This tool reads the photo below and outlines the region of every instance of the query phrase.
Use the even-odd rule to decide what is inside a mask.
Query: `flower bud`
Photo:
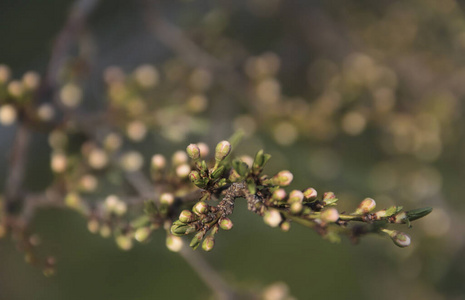
[[[206,213],[208,210],[208,203],[207,205],[204,201],[200,201],[196,203],[193,208],[193,212],[198,215],[200,215]]]
[[[89,220],[87,224],[87,227],[90,232],[95,234],[96,233],[98,232],[100,226],[99,221],[93,218]]]
[[[336,222],[339,218],[339,214],[336,208],[330,208],[321,212],[321,213],[320,217],[322,221],[327,222]]]
[[[304,197],[303,193],[301,191],[297,190],[294,190],[289,194],[288,203],[292,203],[297,202],[301,203]]]
[[[300,202],[293,202],[290,207],[290,209],[291,213],[295,214],[299,214],[302,211],[303,207],[302,203]]]
[[[286,198],[286,193],[284,189],[278,189],[274,191],[272,195],[272,200],[276,201],[280,201],[284,200],[285,196]]]
[[[323,201],[325,205],[329,205],[334,203],[338,200],[333,192],[325,192],[323,196]]]
[[[150,228],[146,227],[141,227],[136,230],[134,236],[135,240],[139,241],[137,242],[142,242],[146,241],[149,236],[151,232]]]
[[[318,194],[317,195],[317,191],[313,188],[309,188],[305,189],[303,193],[305,198],[305,199],[310,200],[312,200],[316,198]]]
[[[187,164],[180,164],[176,169],[176,175],[180,178],[186,178],[189,174],[191,170],[190,166]]]
[[[160,195],[160,203],[169,206],[173,204],[175,199],[174,195],[171,193],[164,193]]]
[[[194,161],[199,159],[200,157],[200,148],[195,144],[190,144],[186,149],[186,151],[189,157],[194,160]]]
[[[157,170],[161,170],[165,168],[166,164],[166,160],[164,156],[160,154],[155,154],[154,156],[153,154],[151,161],[151,165],[152,169]]]
[[[383,232],[387,233],[395,244],[400,247],[406,247],[410,245],[411,244],[411,240],[410,236],[402,232],[394,230],[390,230],[384,229]]]
[[[359,215],[368,213],[375,209],[376,205],[376,201],[371,198],[365,198],[359,205],[357,209],[354,214]]]
[[[225,217],[226,218],[222,218],[219,223],[220,228],[224,230],[228,230],[232,229],[233,225],[233,223],[230,219]]]
[[[280,213],[278,210],[274,209],[270,209],[264,213],[264,222],[270,226],[271,227],[276,227],[282,222],[282,218]]]
[[[271,181],[273,185],[281,186],[285,186],[289,185],[292,182],[293,178],[293,174],[289,171],[285,170],[280,172],[271,178]]]
[[[282,231],[287,232],[290,230],[291,225],[289,221],[285,221],[281,223],[280,227]]]
[[[188,159],[188,158],[185,152],[183,151],[177,151],[173,154],[172,158],[172,162],[173,166],[178,166],[187,163]]]
[[[168,235],[166,239],[166,245],[169,250],[173,252],[179,252],[181,249],[183,245],[183,242],[181,238],[177,236],[169,235]]]
[[[184,210],[180,213],[179,217],[179,221],[183,222],[184,223],[188,223],[193,221],[197,219],[197,216],[196,218],[195,214],[188,210]]]
[[[194,170],[189,173],[189,180],[194,183],[199,180],[201,179],[200,174],[198,171]]]
[[[202,244],[202,248],[203,250],[208,252],[212,250],[214,246],[215,242],[214,237],[212,236],[207,236],[204,240]]]
[[[118,235],[115,240],[119,248],[125,251],[126,251],[130,250],[133,246],[133,242],[131,237],[127,235]]]
[[[219,162],[223,160],[228,156],[231,151],[231,144],[227,141],[222,141],[218,143],[215,150],[215,159],[218,163]]]
[[[0,124],[6,126],[13,124],[16,120],[17,118],[17,114],[16,110],[13,106],[9,104],[5,104],[0,107]]]

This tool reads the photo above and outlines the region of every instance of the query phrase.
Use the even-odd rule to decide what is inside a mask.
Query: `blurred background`
[[[380,208],[398,204],[407,209],[431,206],[434,212],[406,231],[413,239],[412,245],[404,249],[397,248],[387,239],[370,235],[354,246],[346,238],[339,244],[331,244],[309,229],[295,225],[286,233],[270,228],[239,200],[233,217],[234,230],[220,235],[213,253],[201,253],[233,285],[241,289],[258,291],[274,283],[298,299],[465,299],[465,205],[461,195],[465,193],[465,25],[464,2],[452,0],[358,1],[331,0],[151,1],[103,0],[98,2],[66,56],[60,79],[62,101],[71,105],[78,100],[85,111],[127,111],[113,122],[127,138],[127,146],[137,150],[147,162],[154,153],[169,155],[192,142],[203,141],[212,147],[239,129],[245,130],[245,138],[236,152],[251,155],[262,148],[274,156],[266,169],[269,174],[287,168],[295,174],[291,188],[315,187],[319,192],[332,191],[338,194],[340,210],[351,211],[365,197],[373,197]],[[57,274],[50,278],[43,277],[41,270],[26,263],[9,238],[0,240],[0,299],[207,299],[212,294],[183,259],[165,249],[163,232],[156,232],[149,243],[136,245],[129,251],[120,251],[112,239],[104,239],[87,231],[87,220],[71,210],[44,209],[35,215],[31,227],[41,238],[44,251],[53,253],[58,261]],[[30,69],[44,75],[55,39],[65,24],[74,0],[0,0],[0,63],[11,68],[11,78],[19,78]],[[32,140],[26,177],[26,188],[40,193],[54,178],[49,166],[51,149],[45,133],[35,133]],[[0,178],[7,178],[9,153],[16,126],[0,126]],[[132,80],[144,88],[129,92]]]

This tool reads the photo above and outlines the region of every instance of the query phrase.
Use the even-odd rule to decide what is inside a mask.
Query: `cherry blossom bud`
[[[304,195],[301,191],[297,190],[294,190],[289,194],[288,203],[292,203],[297,202],[301,203],[304,197]]]
[[[175,199],[174,195],[171,193],[164,193],[160,195],[160,203],[164,205],[168,205],[169,206],[173,204]]]
[[[183,240],[179,237],[178,236],[168,235],[166,239],[166,245],[169,250],[173,252],[179,252],[182,248],[183,244]]]
[[[228,156],[231,151],[231,144],[227,141],[222,141],[218,143],[215,150],[215,159],[218,163],[219,162],[223,160]]]
[[[336,222],[339,218],[339,214],[336,208],[330,208],[321,212],[321,213],[320,217],[322,221],[327,222]]]
[[[202,244],[202,248],[203,250],[208,252],[212,250],[214,246],[215,242],[214,237],[212,236],[207,236],[204,240]]]
[[[280,186],[285,186],[289,185],[292,182],[293,178],[293,174],[289,171],[285,170],[280,172],[279,173],[272,177],[271,182],[272,180],[272,184]]]
[[[224,230],[228,230],[232,229],[233,225],[233,223],[230,219],[225,217],[224,219],[223,217],[219,223],[220,228]]]
[[[371,198],[365,198],[359,205],[356,211],[355,212],[356,215],[359,215],[368,213],[375,209],[376,205],[376,201]]]
[[[207,205],[204,201],[200,201],[196,203],[193,208],[193,212],[199,215],[206,213],[208,210],[208,203]]]
[[[199,159],[200,157],[200,148],[195,144],[190,144],[186,149],[186,151],[189,157],[194,160],[194,161]]]
[[[274,209],[270,209],[264,213],[264,222],[270,226],[272,227],[276,227],[282,222],[282,218],[280,213],[278,210]]]
[[[316,198],[318,194],[317,195],[317,191],[313,188],[309,188],[305,189],[303,193],[305,198],[305,199],[310,200],[312,200]]]

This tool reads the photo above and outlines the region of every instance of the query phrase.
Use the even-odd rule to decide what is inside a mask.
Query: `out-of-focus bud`
[[[283,170],[285,171],[281,171],[270,179],[273,185],[283,186],[287,186],[288,185],[292,182],[293,178],[293,174],[289,171],[287,170]]]
[[[207,145],[204,143],[198,143],[197,145],[200,151],[200,155],[203,159],[204,158],[209,154],[209,149],[208,145]]]
[[[98,180],[95,176],[88,174],[81,176],[79,184],[81,189],[86,192],[94,192],[98,185]]]
[[[322,221],[327,222],[336,222],[339,218],[339,214],[336,208],[330,208],[321,212],[321,213],[320,217]]]
[[[406,247],[410,245],[411,244],[411,240],[410,236],[402,232],[394,230],[383,229],[382,231],[388,234],[392,240],[397,246],[402,247]]]
[[[195,144],[190,144],[186,149],[186,151],[189,157],[195,161],[199,159],[200,157],[200,148]]]
[[[218,143],[215,150],[215,159],[218,163],[219,162],[223,160],[228,156],[231,151],[231,144],[227,141],[222,141]]]
[[[198,215],[200,215],[206,213],[208,210],[208,203],[207,205],[204,201],[200,201],[196,203],[193,208],[193,212]]]
[[[233,223],[230,219],[225,217],[226,218],[222,218],[219,223],[220,228],[224,230],[228,230],[232,229],[233,225]]]
[[[88,164],[94,169],[99,170],[104,168],[108,163],[108,157],[106,153],[103,149],[97,148],[93,148],[89,154],[88,159]]]
[[[375,214],[376,219],[379,219],[387,216],[386,211],[386,209],[382,209],[384,210],[377,211]]]
[[[304,196],[302,192],[298,190],[294,190],[289,194],[288,203],[289,203],[299,202],[300,204],[303,200]]]
[[[138,142],[142,141],[145,137],[147,133],[147,128],[145,124],[143,122],[139,121],[134,121],[129,123],[126,129],[127,136],[132,140],[136,142]]]
[[[305,189],[303,193],[305,198],[305,199],[310,200],[312,200],[316,198],[318,194],[317,195],[317,191],[313,188],[309,188]]]
[[[126,251],[130,250],[133,246],[133,244],[132,237],[129,235],[120,235],[115,238],[116,243],[120,249]]]
[[[376,201],[371,198],[365,198],[359,205],[354,214],[359,215],[368,213],[375,209],[376,205]]]
[[[96,233],[99,231],[99,227],[100,227],[98,220],[97,220],[93,218],[89,220],[87,224],[87,227],[90,232],[95,234]]]
[[[6,126],[12,125],[16,120],[17,118],[17,114],[16,110],[13,106],[9,104],[5,104],[0,107],[0,124]]]
[[[278,210],[274,209],[270,209],[264,213],[264,222],[270,226],[271,227],[276,227],[282,222],[282,218],[280,213]]]
[[[135,232],[134,237],[138,242],[143,242],[147,240],[147,239],[150,235],[151,231],[149,227],[140,227],[142,228],[138,228]]]
[[[334,203],[338,200],[333,192],[325,192],[323,196],[323,201],[325,205],[329,205]]]
[[[141,153],[140,153],[136,151],[130,151],[128,152],[123,154],[120,159],[120,164],[123,169],[128,172],[133,172],[137,171],[141,169],[144,163],[144,159]]]
[[[48,103],[43,103],[45,104],[41,104],[37,109],[37,116],[38,116],[40,120],[45,121],[45,122],[50,121],[54,118],[55,114],[55,109],[52,105]]]
[[[202,248],[203,250],[208,252],[212,250],[214,246],[215,242],[215,240],[213,236],[207,236],[204,240],[202,244]]]
[[[6,83],[9,79],[11,74],[10,68],[7,66],[3,64],[0,64],[0,84]]]
[[[290,207],[290,209],[291,213],[295,214],[299,214],[302,211],[303,207],[302,203],[300,202],[293,202]]]
[[[82,103],[82,98],[83,94],[82,90],[80,87],[73,83],[66,83],[61,89],[59,95],[61,102],[66,106],[71,108],[75,108],[80,105],[81,101]]]
[[[179,221],[180,221],[184,223],[188,223],[196,220],[197,218],[195,214],[188,210],[184,210],[180,213],[179,217]]]
[[[156,154],[152,156],[151,162],[151,166],[153,170],[161,170],[165,168],[166,164],[166,160],[164,156],[160,154]]]
[[[106,238],[110,237],[110,236],[112,232],[110,226],[106,225],[108,224],[103,224],[101,227],[99,232],[100,232],[101,237]]]
[[[175,199],[174,195],[171,193],[164,193],[160,195],[160,203],[164,205],[168,205],[169,206],[173,204]]]
[[[9,83],[7,88],[8,92],[11,96],[15,98],[19,98],[23,95],[24,89],[23,84],[20,82],[16,80],[14,80]]]
[[[188,177],[191,170],[190,166],[187,164],[180,164],[176,169],[176,175],[180,178],[184,178]]]
[[[177,236],[169,235],[168,235],[166,239],[166,245],[169,250],[173,252],[179,252],[181,249],[183,245],[183,242],[181,238]]]
[[[51,168],[53,172],[58,173],[62,173],[66,170],[67,166],[67,158],[65,154],[61,152],[54,152],[53,154],[52,152],[51,163]]]
[[[285,221],[281,223],[280,227],[282,231],[287,232],[290,230],[291,226],[290,222],[286,221]]]
[[[80,194],[78,194],[74,192],[69,192],[65,197],[65,205],[73,209],[79,209],[81,206],[81,201],[82,201],[79,195]]]
[[[36,89],[39,85],[40,81],[40,76],[37,72],[31,71],[27,71],[23,76],[22,80],[24,85],[27,89],[32,90]]]
[[[188,159],[187,154],[183,151],[177,151],[173,154],[172,158],[172,162],[173,166],[178,166],[187,163]]]
[[[146,88],[150,88],[154,87],[158,84],[160,75],[159,74],[158,70],[153,66],[148,64],[145,64],[138,67],[134,70],[134,77],[136,81],[141,87]]]
[[[283,189],[278,189],[274,191],[272,195],[272,200],[280,202],[278,201],[280,201],[284,200],[286,196],[286,191]]]

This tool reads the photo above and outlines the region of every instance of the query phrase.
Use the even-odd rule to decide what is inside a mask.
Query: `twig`
[[[198,253],[194,251],[189,247],[184,244],[179,253],[194,270],[216,295],[217,298],[223,300],[228,300],[239,299],[238,295],[236,294],[222,278],[218,272],[210,266],[203,256]]]

